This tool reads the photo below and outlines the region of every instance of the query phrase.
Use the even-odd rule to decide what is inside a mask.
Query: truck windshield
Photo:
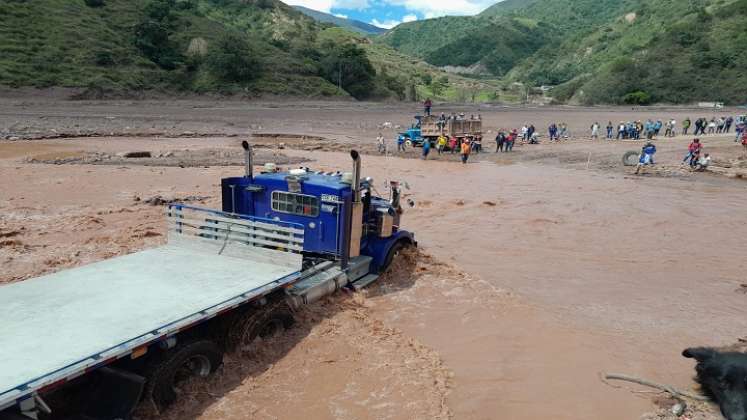
[[[319,203],[317,197],[308,195],[278,191],[272,191],[272,209],[277,212],[303,216],[312,217],[317,217],[319,214]]]

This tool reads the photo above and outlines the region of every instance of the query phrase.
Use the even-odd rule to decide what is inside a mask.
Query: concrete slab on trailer
[[[169,324],[266,285],[297,272],[291,265],[216,254],[188,247],[168,245],[0,287],[0,395],[29,382]]]

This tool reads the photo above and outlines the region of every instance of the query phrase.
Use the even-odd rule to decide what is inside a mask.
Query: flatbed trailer
[[[179,333],[247,303],[264,297],[302,279],[300,250],[303,244],[303,228],[290,223],[246,217],[229,219],[223,212],[173,205],[168,207],[169,240],[167,245],[4,286],[0,291],[0,409],[20,403],[36,394],[61,385],[95,369],[137,354],[152,344],[165,341]],[[224,228],[233,230],[228,236],[216,231]],[[215,222],[221,219],[232,221],[222,225]]]
[[[206,377],[219,367],[225,352],[239,350],[292,324],[294,310],[349,285],[357,290],[373,282],[404,246],[416,245],[413,234],[400,228],[399,190],[393,182],[391,200],[372,196],[373,180],[360,181],[360,156],[352,150],[354,165],[352,174],[328,173],[298,169],[287,172],[269,171],[253,176],[251,148],[245,141],[246,176],[222,179],[223,211],[173,204],[165,207],[168,235],[166,245],[0,287],[0,420],[57,419],[128,420],[137,404],[145,398],[164,408],[176,400],[179,383],[187,377]]]

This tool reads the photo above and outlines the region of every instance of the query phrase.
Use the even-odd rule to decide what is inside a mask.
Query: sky
[[[308,8],[345,18],[354,19],[388,29],[393,27],[400,23],[448,15],[474,15],[500,0],[284,0],[287,4],[304,6]]]

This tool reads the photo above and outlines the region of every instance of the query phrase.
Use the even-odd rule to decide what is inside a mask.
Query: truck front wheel
[[[147,381],[145,389],[145,398],[149,398],[160,408],[166,408],[177,400],[177,387],[189,378],[199,377],[203,378],[213,373],[222,364],[223,354],[217,343],[207,340],[200,340],[186,343],[166,352],[160,359],[154,362],[147,375]]]
[[[400,240],[394,244],[388,253],[384,261],[384,263],[379,270],[379,274],[385,273],[391,266],[394,260],[400,252],[411,245],[408,241],[404,240]]]

